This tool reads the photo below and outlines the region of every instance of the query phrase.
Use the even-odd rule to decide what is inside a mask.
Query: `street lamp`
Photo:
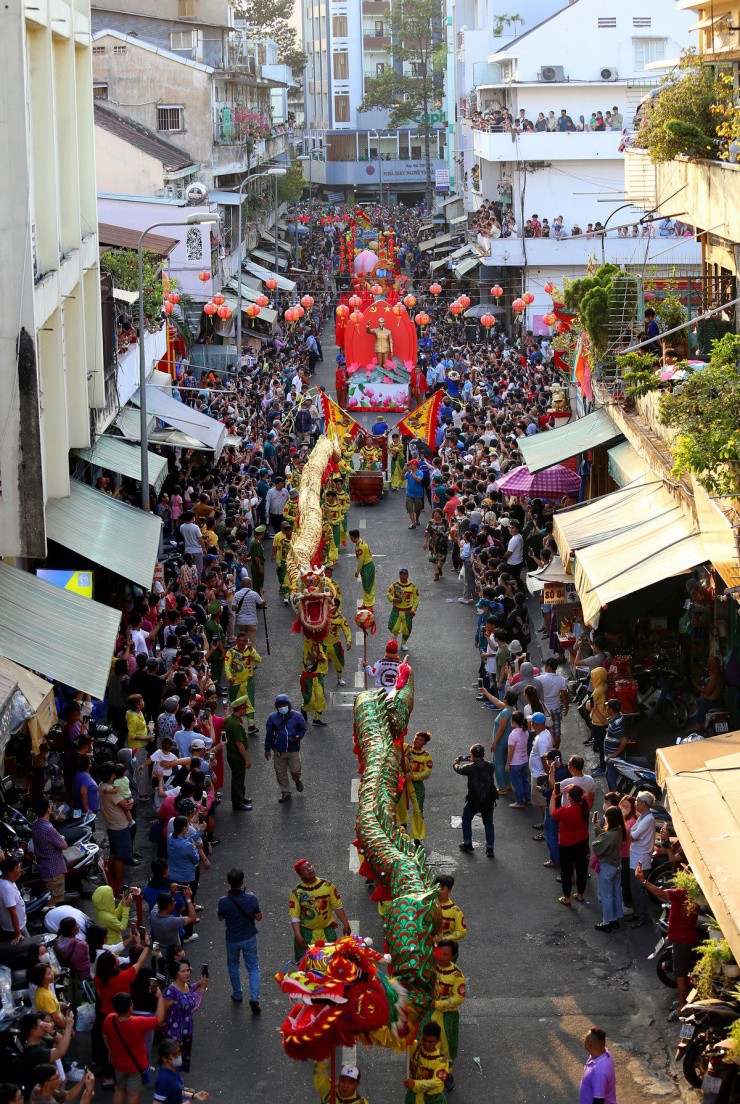
[[[139,382],[140,404],[140,446],[141,468],[141,507],[148,511],[150,506],[149,489],[147,423],[146,384],[146,364],[144,342],[144,297],[143,274],[143,242],[147,235],[154,229],[165,227],[182,227],[182,222],[165,221],[155,223],[146,228],[141,234],[138,241],[138,300],[139,322]],[[218,224],[220,220],[217,214],[210,212],[196,213],[187,216],[186,224]]]
[[[377,152],[379,164],[379,205],[382,206],[383,194],[382,160],[380,144],[380,136],[378,131],[376,129],[368,131],[368,135],[372,134],[375,136],[377,144]]]
[[[312,205],[313,201],[312,186],[313,183],[312,178],[312,150],[307,154],[302,154],[296,157],[296,161],[308,161],[309,165],[309,222],[312,218]],[[297,221],[296,223],[296,240],[297,238]]]
[[[254,174],[244,178],[240,185],[238,195],[238,210],[237,283],[237,317],[236,321],[237,367],[241,367],[242,333],[242,247],[243,242],[242,223],[242,205],[245,198],[243,192],[245,185],[249,185],[253,181],[273,174],[276,178],[275,189],[275,266],[277,272],[278,266],[277,221],[277,177],[285,174],[287,170],[279,168],[270,168],[264,173]]]

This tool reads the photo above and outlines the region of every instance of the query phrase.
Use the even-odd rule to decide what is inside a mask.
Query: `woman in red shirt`
[[[113,998],[118,992],[130,993],[131,986],[148,958],[149,948],[148,942],[137,962],[124,969],[120,968],[118,957],[111,951],[103,952],[97,960],[94,983],[96,994],[96,1015],[91,1039],[94,1053],[104,1067],[104,1075],[103,1088],[113,1088],[113,1070],[103,1040],[103,1025],[106,1017],[113,1013]]]
[[[558,840],[560,852],[561,876],[563,895],[559,897],[559,902],[567,907],[571,906],[571,889],[574,871],[576,880],[575,900],[583,901],[588,876],[589,804],[582,788],[577,785],[569,787],[568,794],[569,804],[561,805],[560,783],[556,783],[550,801],[550,813],[558,826]]]

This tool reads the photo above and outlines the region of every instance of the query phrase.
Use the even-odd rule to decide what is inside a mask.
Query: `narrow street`
[[[461,1034],[454,1099],[559,1104],[575,1101],[585,1053],[581,1039],[591,1022],[604,1027],[617,1063],[620,1104],[677,1099],[676,1085],[665,1075],[670,1063],[660,1027],[672,1041],[676,1029],[663,1024],[674,993],[659,985],[652,964],[644,961],[654,942],[652,927],[605,936],[593,929],[601,915],[592,881],[585,904],[568,910],[559,905],[554,872],[543,869],[544,845],[532,841],[532,814],[513,812],[502,798],[495,814],[496,860],[485,860],[480,821],[474,829],[476,852],[465,856],[458,851],[464,785],[451,769],[452,760],[479,739],[488,744],[494,715],[476,701],[475,609],[457,604],[462,588],[448,563],[442,584],[432,584],[432,570],[422,549],[422,530],[409,532],[401,494],[387,493],[376,507],[352,507],[349,526],[362,529],[377,561],[377,636],[371,639],[372,659],[383,653],[388,607],[384,592],[404,564],[422,594],[409,651],[418,691],[410,731],[430,729],[435,768],[427,787],[427,851],[434,871],[455,874],[454,900],[463,910],[470,930],[459,959],[469,991],[461,1011]],[[196,1023],[194,1069],[207,1072],[211,1093],[296,1104],[314,1098],[310,1065],[300,1068],[283,1054],[277,1030],[290,1006],[272,978],[293,955],[287,908],[297,857],[310,857],[321,876],[336,882],[355,929],[381,945],[382,925],[363,881],[353,872],[356,762],[352,753],[352,705],[361,662],[361,633],[356,638],[348,655],[347,687],[336,689],[334,673],[327,675],[328,729],[309,728],[303,747],[305,792],[280,806],[273,768],[264,759],[261,738],[252,742],[248,792],[255,804],[253,813],[232,814],[227,800],[220,808],[215,870],[202,882],[200,938],[190,953],[194,966],[209,961],[213,983]],[[258,894],[264,916],[260,929],[263,1014],[259,1019],[229,1001],[222,932],[214,911],[230,866],[244,866],[249,889]],[[271,656],[267,658],[262,626],[257,646],[265,659],[256,676],[257,716],[261,736],[276,693],[285,691],[298,701],[299,638],[289,632],[293,616],[279,601],[274,570],[268,570],[266,585]],[[357,1062],[363,1073],[361,1089],[372,1103],[402,1099],[403,1058],[388,1051],[358,1049]],[[336,573],[350,623],[359,593],[352,550],[342,549]],[[563,728],[564,756],[583,751],[581,722],[571,714]],[[314,379],[333,393],[334,348],[325,327],[324,361]]]

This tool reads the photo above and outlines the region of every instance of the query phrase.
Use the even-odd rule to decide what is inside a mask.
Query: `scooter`
[[[667,723],[676,730],[684,729],[689,719],[689,709],[680,692],[676,691],[671,684],[670,673],[659,668],[651,668],[636,672],[638,686],[637,699],[640,714],[647,719],[651,719],[660,713],[665,716]]]
[[[738,1077],[739,1068],[736,1062],[728,1060],[726,1047],[720,1044],[706,1048],[704,1056],[707,1066],[707,1070],[702,1081],[702,1104],[727,1104],[735,1098],[735,1088],[739,1084]]]
[[[706,999],[696,999],[696,991],[692,990],[688,1001],[678,1017],[682,1024],[675,1060],[681,1060],[683,1073],[689,1084],[700,1089],[708,1068],[707,1049],[715,1046],[725,1039],[729,1028],[740,1016],[740,1003],[729,990],[715,986],[716,995]]]
[[[701,728],[692,730],[685,736],[677,738],[676,743],[680,744],[689,743],[715,736],[729,731],[729,713],[721,708],[708,710]]]
[[[655,961],[657,975],[662,984],[670,988],[677,988],[676,978],[673,969],[673,943],[668,937],[668,918],[669,904],[663,904],[663,912],[657,922],[661,934],[653,951],[648,957],[648,961]],[[708,932],[712,922],[712,918],[705,914],[700,914],[697,918],[697,924],[703,931]],[[651,882],[653,877],[651,868]]]

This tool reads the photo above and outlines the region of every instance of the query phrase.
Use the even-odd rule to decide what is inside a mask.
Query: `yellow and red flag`
[[[432,395],[397,423],[396,429],[403,435],[425,440],[431,449],[435,448],[436,435],[439,424],[440,408],[444,399],[444,390],[439,390]]]
[[[325,433],[330,437],[332,428],[340,441],[353,440],[362,430],[361,425],[324,392],[320,392],[320,400],[325,421]]]

